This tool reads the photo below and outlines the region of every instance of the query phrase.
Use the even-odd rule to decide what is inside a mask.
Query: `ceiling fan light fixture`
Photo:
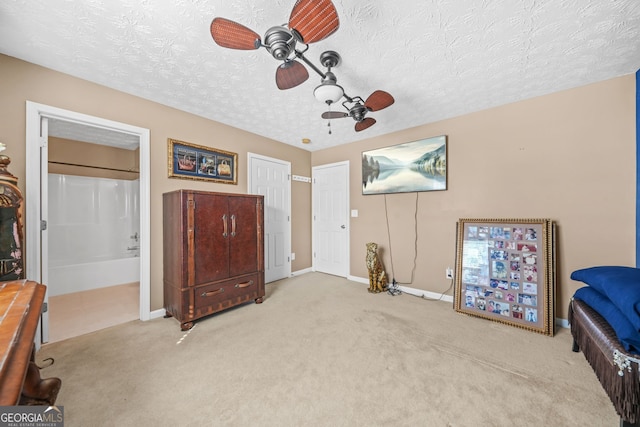
[[[334,83],[330,82],[324,82],[315,88],[314,93],[315,98],[320,101],[327,104],[332,104],[340,100],[344,96],[344,91],[342,87]]]

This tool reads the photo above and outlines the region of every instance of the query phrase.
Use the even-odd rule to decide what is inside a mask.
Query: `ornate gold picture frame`
[[[555,262],[554,223],[548,219],[459,219],[457,226],[457,241],[454,307],[456,311],[552,336],[554,332],[555,316]]]
[[[175,178],[209,181],[231,184],[237,184],[237,154],[235,153],[211,148],[169,138],[168,141],[168,176]]]

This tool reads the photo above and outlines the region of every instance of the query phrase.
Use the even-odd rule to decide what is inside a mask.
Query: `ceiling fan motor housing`
[[[293,53],[296,43],[296,39],[292,34],[290,30],[282,26],[276,26],[271,28],[265,33],[264,40],[264,45],[274,58],[278,60],[285,60]]]
[[[349,115],[355,120],[359,122],[363,120],[367,112],[367,108],[363,105],[359,103],[358,103],[352,107],[349,111]]]

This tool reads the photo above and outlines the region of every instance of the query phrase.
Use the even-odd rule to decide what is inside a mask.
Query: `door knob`
[[[345,225],[341,225],[341,228],[344,229],[347,227]]]

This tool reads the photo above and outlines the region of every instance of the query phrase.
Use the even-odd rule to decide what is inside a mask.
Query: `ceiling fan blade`
[[[366,129],[370,127],[376,123],[376,120],[372,118],[368,117],[357,123],[355,125],[355,131],[358,132]]]
[[[309,78],[309,74],[306,68],[299,62],[294,60],[292,61],[286,61],[277,68],[276,75],[276,83],[278,88],[282,90],[290,89],[304,82]]]
[[[370,111],[377,111],[385,108],[393,104],[395,100],[388,92],[377,90],[369,96],[365,102],[365,107]]]
[[[339,27],[339,20],[335,6],[330,0],[297,0],[290,15],[289,24],[290,29],[294,30],[301,36],[303,43],[307,44],[319,41],[327,37],[336,31]]]
[[[251,50],[258,49],[261,45],[261,40],[259,35],[252,30],[242,25],[227,19],[218,17],[213,19],[210,29],[211,34],[215,42],[220,46],[233,49],[246,50]]]
[[[325,119],[334,119],[348,117],[348,114],[344,112],[332,111],[328,111],[323,113],[322,114],[322,118]]]

